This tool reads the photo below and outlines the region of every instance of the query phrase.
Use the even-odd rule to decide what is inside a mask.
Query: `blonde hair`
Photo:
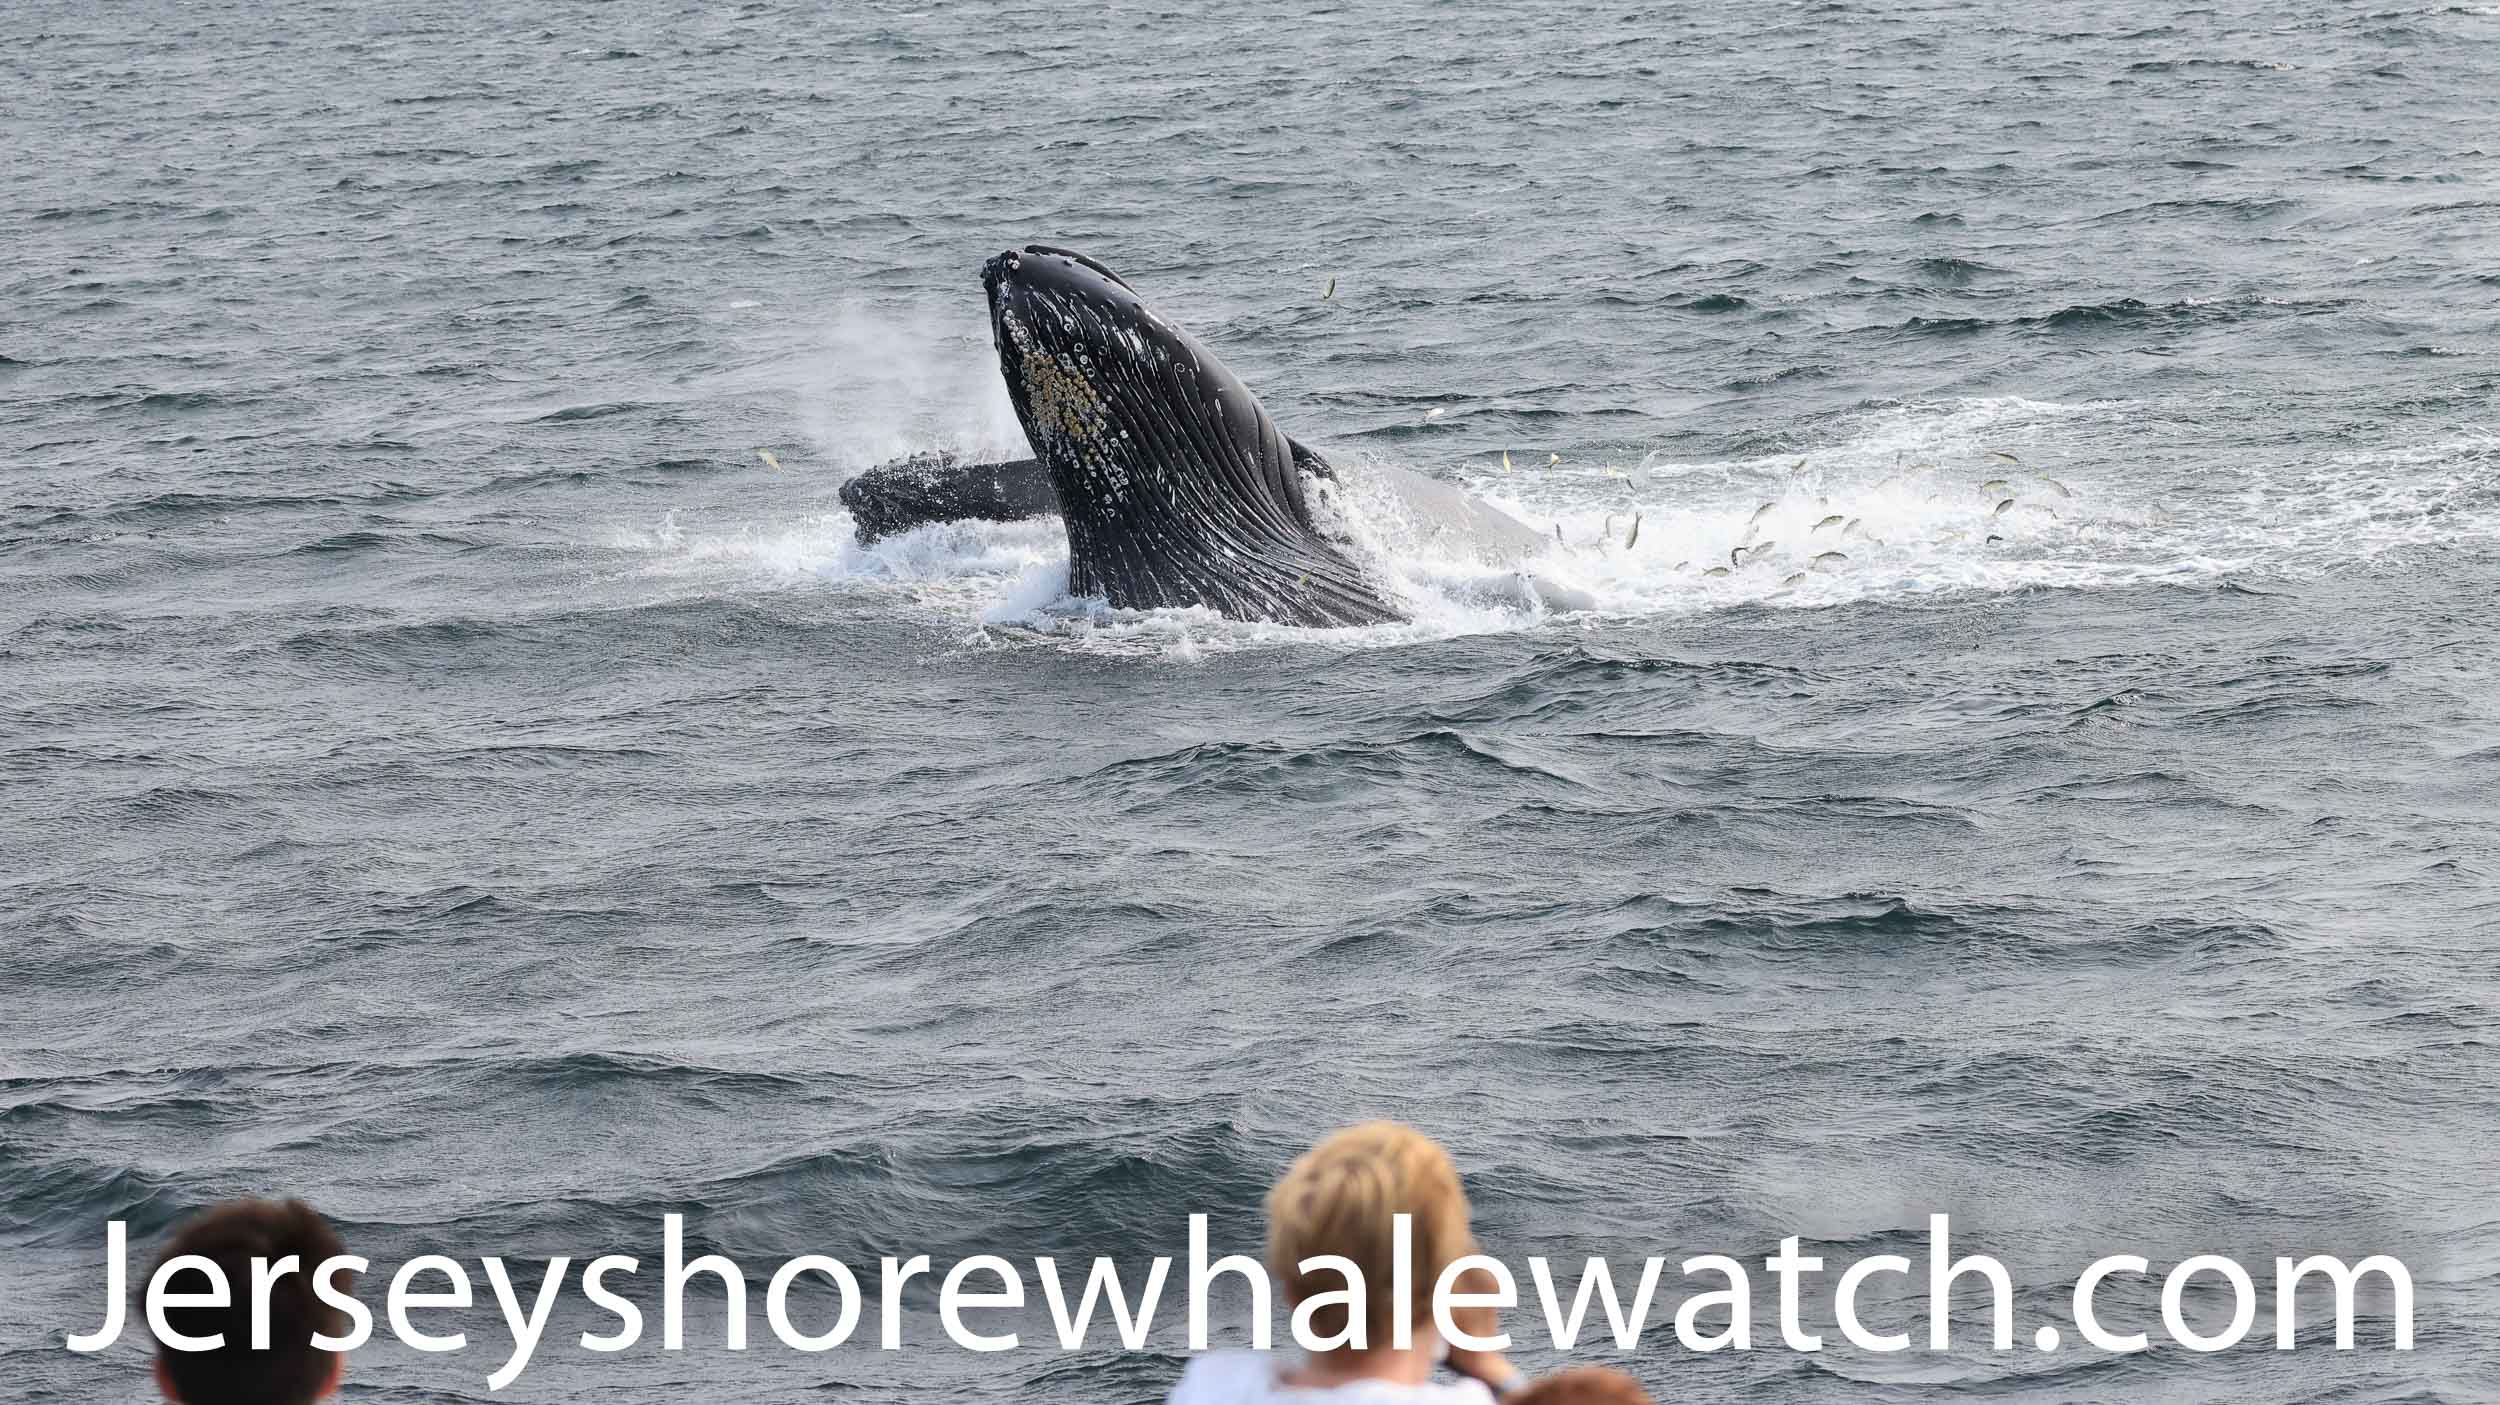
[[[1433,1289],[1446,1265],[1475,1251],[1465,1193],[1450,1157],[1438,1143],[1402,1124],[1375,1120],[1331,1134],[1295,1161],[1268,1194],[1266,1262],[1290,1302],[1349,1287],[1335,1268],[1321,1267],[1306,1275],[1298,1266],[1304,1259],[1331,1254],[1349,1260],[1362,1274],[1366,1346],[1388,1345],[1395,1325],[1392,1283],[1395,1215],[1411,1215],[1413,1322],[1428,1320]],[[1312,1311],[1310,1327],[1321,1339],[1343,1336],[1349,1327],[1347,1307],[1332,1302]]]

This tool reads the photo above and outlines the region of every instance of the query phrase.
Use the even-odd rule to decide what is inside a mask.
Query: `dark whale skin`
[[[1389,465],[1365,465],[1344,473],[1281,431],[1253,393],[1205,346],[1149,308],[1126,281],[1092,258],[1048,246],[1028,245],[990,259],[982,270],[1000,371],[1035,458],[969,464],[946,452],[918,453],[859,474],[839,489],[863,544],[931,523],[968,519],[1013,521],[1059,513],[1070,545],[1070,592],[1132,610],[1202,607],[1233,619],[1318,627],[1377,624],[1407,617],[1351,546],[1315,522],[1308,494],[1317,483],[1357,493],[1419,541],[1490,566],[1519,567],[1548,548],[1546,536],[1453,486]],[[1557,608],[1586,608],[1522,572],[1529,589]]]
[[[983,271],[997,351],[1011,401],[1058,500],[1070,547],[1070,590],[1127,609],[1205,607],[1230,618],[1319,627],[1377,624],[1404,617],[1355,558],[1314,526],[1295,447],[1247,387],[1195,338],[1161,318],[1122,280],[1089,258],[1033,244],[989,259]]]

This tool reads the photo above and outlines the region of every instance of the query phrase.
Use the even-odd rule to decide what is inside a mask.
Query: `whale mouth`
[[[1015,407],[1037,455],[1116,497],[1129,482],[1131,469],[1143,457],[1174,474],[1184,474],[1220,455],[1221,412],[1212,433],[1201,423],[1213,397],[1194,383],[1210,369],[1223,374],[1209,354],[1153,313],[1130,285],[1097,260],[1053,246],[1033,244],[999,253],[983,266],[995,349]],[[1080,504],[1101,495],[1079,491],[1072,495]]]
[[[1374,623],[1397,616],[1359,567],[1315,530],[1294,446],[1251,393],[1208,348],[1156,313],[1126,281],[1097,260],[1052,245],[1030,244],[992,256],[983,266],[995,348],[1011,401],[1037,458],[1049,475],[1071,543],[1071,591],[1134,608],[1204,606],[1237,618],[1320,624]]]
[[[994,301],[1000,284],[1023,274],[1028,260],[1066,260],[1135,295],[1135,290],[1124,278],[1097,260],[1076,251],[1043,244],[1029,244],[1019,249],[1010,249],[988,260],[983,267],[984,287]]]
[[[1123,277],[1096,259],[1073,250],[1036,243],[1002,253],[991,260],[985,269],[996,269],[1006,274],[1020,273],[1025,259],[1058,258],[1068,260],[1133,293],[1134,289]]]
[[[1002,252],[986,261],[981,272],[991,314],[994,345],[1011,385],[1023,383],[1030,371],[1056,364],[1064,371],[1091,373],[1109,361],[1145,357],[1154,349],[1138,332],[1142,326],[1151,332],[1156,320],[1130,285],[1098,260],[1052,246],[1035,244]]]

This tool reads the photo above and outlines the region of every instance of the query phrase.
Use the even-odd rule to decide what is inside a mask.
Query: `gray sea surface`
[[[1178,1255],[1190,1211],[1255,1253],[1261,1191],[1296,1151],[1346,1120],[1406,1118],[1454,1149],[1496,1253],[1669,1258],[1653,1329],[1631,1353],[1584,1341],[1671,1401],[2473,1401],[2500,1392],[2500,6],[2428,3],[1279,3],[81,3],[11,0],[0,26],[0,1401],[150,1399],[142,1326],[98,1357],[62,1348],[102,1315],[104,1222],[129,1220],[141,1264],[183,1214],[246,1192],[306,1195],[384,1270],[417,1254],[658,1258],[663,1214],[755,1275],[806,1251],[873,1273],[879,1255]],[[834,492],[850,472],[922,448],[1020,453],[982,320],[980,260],[1031,239],[1092,253],[1226,358],[1288,430],[1346,464],[1391,463],[1469,485],[1563,538],[1549,566],[1599,607],[1561,615],[1340,505],[1415,613],[1407,625],[1309,632],[1071,601],[1055,523],[945,525],[862,548]],[[678,1351],[583,1352],[570,1335],[613,1325],[573,1293],[520,1382],[488,1392],[506,1337],[481,1281],[468,1352],[360,1351],[349,1401],[1159,1400],[1182,1363],[1175,1295],[1148,1351],[1057,1351],[1034,1313],[1015,1352],[956,1351],[916,1286],[901,1351],[781,1349],[722,1350],[716,1289]],[[1683,1353],[1666,1330],[1689,1254],[1921,1254],[1930,1212],[2016,1277],[2017,1350],[1990,1351],[1974,1297],[1947,1352],[1783,1351],[1760,1275],[1753,1352]],[[2132,1357],[2075,1348],[2067,1290],[2095,1257],[2398,1255],[2415,1275],[2417,1348],[2394,1351],[2383,1296],[2338,1353],[2323,1297],[2302,1303],[2300,1350],[2274,1350],[2271,1295],[2247,1344],[2207,1356],[2161,1341],[2156,1280],[2113,1279],[2101,1315],[2159,1343]],[[1874,1326],[1922,1324],[1924,1285],[1870,1283]],[[2228,1296],[2206,1276],[2186,1306],[2211,1327]]]

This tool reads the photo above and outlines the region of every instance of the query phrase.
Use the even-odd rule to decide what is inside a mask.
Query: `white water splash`
[[[1838,423],[1829,445],[1747,460],[1607,466],[1572,463],[1466,476],[1469,487],[1560,542],[1522,570],[1489,567],[1417,539],[1349,493],[1338,506],[1339,524],[1379,563],[1413,618],[1401,624],[1329,632],[1226,620],[1206,610],[1122,611],[1068,596],[1065,538],[1055,518],[1012,524],[958,522],[927,527],[862,548],[839,508],[780,522],[689,532],[672,523],[620,536],[616,545],[649,554],[653,571],[715,573],[752,583],[892,590],[898,607],[961,623],[968,641],[995,644],[1038,639],[1069,647],[1190,657],[1292,639],[1349,647],[1741,607],[1815,608],[1928,595],[2208,582],[2231,573],[2301,574],[2464,533],[2500,536],[2500,505],[2489,489],[2500,463],[2500,438],[2479,429],[2439,443],[2338,456],[2257,473],[2226,491],[2166,503],[2133,466],[2095,462],[2092,446],[2135,412],[2125,403],[2069,405],[1989,397],[1873,409]],[[1557,613],[1551,588],[1592,601],[1594,610]],[[934,446],[895,428],[895,453]],[[1637,546],[1623,545],[1635,515],[1642,519]]]
[[[852,305],[840,308],[822,330],[812,350],[790,362],[788,392],[800,405],[800,420],[821,459],[846,478],[874,465],[921,450],[946,449],[980,460],[1025,457],[1029,452],[1000,375],[986,320],[963,317],[959,308],[923,317],[880,306]]]

